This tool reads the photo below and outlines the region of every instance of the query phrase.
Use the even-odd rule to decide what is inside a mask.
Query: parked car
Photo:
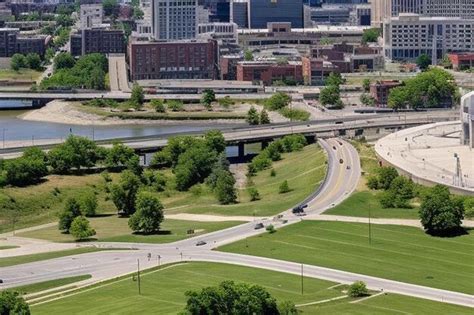
[[[264,228],[264,224],[262,223],[257,223],[254,228],[256,230]]]
[[[340,164],[344,163],[343,162],[343,159],[342,158],[339,160]]]

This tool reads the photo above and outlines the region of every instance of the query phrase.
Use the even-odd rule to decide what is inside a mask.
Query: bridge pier
[[[261,145],[261,149],[263,150],[268,147],[268,146],[270,142],[269,140],[262,140]]]
[[[242,142],[238,144],[238,158],[240,159],[245,157],[245,143]]]

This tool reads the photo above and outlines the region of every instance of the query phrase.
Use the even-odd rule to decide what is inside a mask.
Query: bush
[[[29,315],[30,311],[29,306],[19,292],[15,291],[4,290],[0,292],[0,314],[5,315]]]
[[[264,109],[263,109],[260,114],[259,123],[262,124],[270,124],[270,118],[267,111]]]
[[[228,96],[223,97],[225,98],[218,99],[218,101],[219,105],[226,109],[228,109],[230,106],[235,104],[235,102]]]
[[[96,234],[96,232],[92,227],[91,229],[90,224],[88,220],[83,216],[77,216],[73,221],[70,228],[70,234],[77,240],[81,240],[86,239]]]
[[[6,183],[15,186],[26,186],[32,184],[38,183],[42,178],[48,174],[48,170],[46,164],[46,156],[39,148],[31,148],[26,150],[20,158],[10,160],[5,162],[3,175],[1,176]]]
[[[92,191],[88,191],[79,197],[79,201],[81,212],[84,216],[91,217],[96,215],[97,205],[98,207],[98,202],[96,194]]]
[[[292,301],[283,301],[278,304],[278,307],[279,315],[297,315],[299,314],[298,310],[295,305]]]
[[[283,108],[279,110],[279,113],[283,116],[291,120],[296,121],[308,121],[310,117],[310,113],[304,110],[297,109]]]
[[[354,298],[357,297],[361,297],[369,295],[369,293],[367,287],[365,283],[361,281],[356,281],[349,286],[348,290],[348,294],[349,296]]]
[[[159,99],[153,99],[152,101],[151,99],[150,106],[156,111],[154,112],[164,113],[166,112],[166,108],[164,104],[163,100]]]
[[[293,134],[295,135],[290,135],[284,136],[281,140],[282,145],[284,150],[284,152],[289,152],[300,151],[307,145],[307,141],[305,137],[303,135],[299,134]]]
[[[266,107],[270,110],[277,111],[283,109],[283,108],[288,106],[291,101],[291,96],[285,93],[281,92],[277,92],[268,99],[265,102],[265,107]]]
[[[282,194],[290,192],[290,190],[287,180],[286,180],[282,182],[279,187],[279,193]]]
[[[261,199],[260,195],[258,191],[255,187],[250,187],[246,189],[250,197],[250,201],[256,201]]]
[[[130,101],[132,105],[135,109],[141,109],[141,108],[143,105],[145,98],[144,91],[142,87],[135,83],[132,88],[132,91]]]
[[[271,234],[275,233],[276,231],[275,227],[274,226],[270,224],[270,226],[269,224],[266,228],[266,232],[267,231]]]
[[[378,176],[374,175],[371,175],[367,177],[367,186],[369,189],[376,190],[380,188],[379,185]]]
[[[247,113],[247,117],[246,120],[248,124],[253,125],[258,125],[260,121],[260,119],[257,111],[254,106],[251,106],[251,107]]]
[[[64,209],[59,215],[59,230],[61,230],[67,233],[69,233],[71,226],[72,223],[76,217],[81,216],[81,210],[80,205],[75,198],[70,198],[66,200],[66,203]]]
[[[13,55],[11,59],[11,63],[10,66],[12,70],[17,71],[21,69],[22,68],[26,68],[27,66],[27,61],[24,55],[16,53],[16,54]]]
[[[174,111],[172,112],[177,112],[185,110],[184,109],[184,104],[182,101],[176,100],[168,100],[166,103],[167,106],[169,110]]]
[[[275,169],[272,168],[270,174],[271,177],[275,177],[276,176],[276,172]]]
[[[143,172],[142,177],[144,184],[149,187],[153,188],[154,191],[159,192],[163,192],[166,188],[166,180],[167,182],[166,176],[150,169],[148,169]]]

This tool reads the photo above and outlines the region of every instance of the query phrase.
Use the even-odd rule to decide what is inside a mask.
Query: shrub
[[[261,199],[260,195],[258,191],[255,187],[250,187],[246,189],[250,197],[250,201],[256,201]]]
[[[163,100],[159,99],[153,99],[152,101],[151,99],[150,105],[155,111],[160,113],[164,113],[166,112],[166,108],[164,104]]]
[[[281,194],[290,192],[290,190],[287,180],[286,180],[282,182],[279,187],[279,193]]]
[[[81,210],[80,205],[77,201],[77,200],[73,198],[69,198],[66,202],[64,210],[59,214],[59,230],[61,230],[67,233],[69,233],[69,231],[71,227],[71,225],[75,218],[81,215]]]
[[[77,216],[73,221],[70,228],[70,232],[73,237],[77,240],[81,240],[86,239],[96,234],[96,232],[92,227],[91,229],[90,224],[88,220],[83,216]]]
[[[235,104],[235,102],[228,96],[223,97],[225,98],[218,99],[218,101],[219,105],[226,109],[228,109],[230,106]]]
[[[348,295],[351,297],[361,297],[369,295],[367,287],[365,283],[361,281],[356,281],[349,286],[348,291]]]
[[[246,120],[248,124],[253,125],[258,125],[260,121],[260,119],[257,111],[254,106],[251,106],[251,107],[247,113],[247,115]]]
[[[288,106],[291,101],[291,96],[285,93],[281,92],[277,92],[268,99],[265,102],[265,107],[266,107],[270,110],[276,111]]]
[[[30,315],[30,311],[29,306],[19,292],[15,291],[4,290],[0,292],[0,314],[5,315]]]
[[[310,117],[310,113],[304,110],[297,109],[283,108],[279,110],[279,113],[283,116],[291,120],[296,121],[308,121]]]
[[[88,217],[95,216],[98,204],[98,202],[97,197],[93,191],[88,191],[83,195],[79,198],[80,208],[83,215]]]
[[[271,234],[275,233],[276,231],[275,227],[274,226],[270,224],[270,226],[269,224],[266,228],[266,232],[267,231]]]
[[[275,169],[272,168],[270,174],[271,177],[275,177],[276,176],[276,172]]]
[[[168,108],[168,109],[174,112],[184,111],[184,104],[182,101],[176,100],[168,100],[167,102],[166,100],[166,104]]]

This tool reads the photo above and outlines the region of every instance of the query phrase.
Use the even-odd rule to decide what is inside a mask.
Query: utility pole
[[[160,267],[160,263],[161,257],[160,255],[157,255],[158,263],[158,267]]]
[[[139,259],[137,259],[137,275],[138,291],[139,295],[141,295],[141,290],[140,273],[140,266]]]
[[[301,293],[303,296],[304,292],[304,283],[303,268],[303,264],[301,264]]]

